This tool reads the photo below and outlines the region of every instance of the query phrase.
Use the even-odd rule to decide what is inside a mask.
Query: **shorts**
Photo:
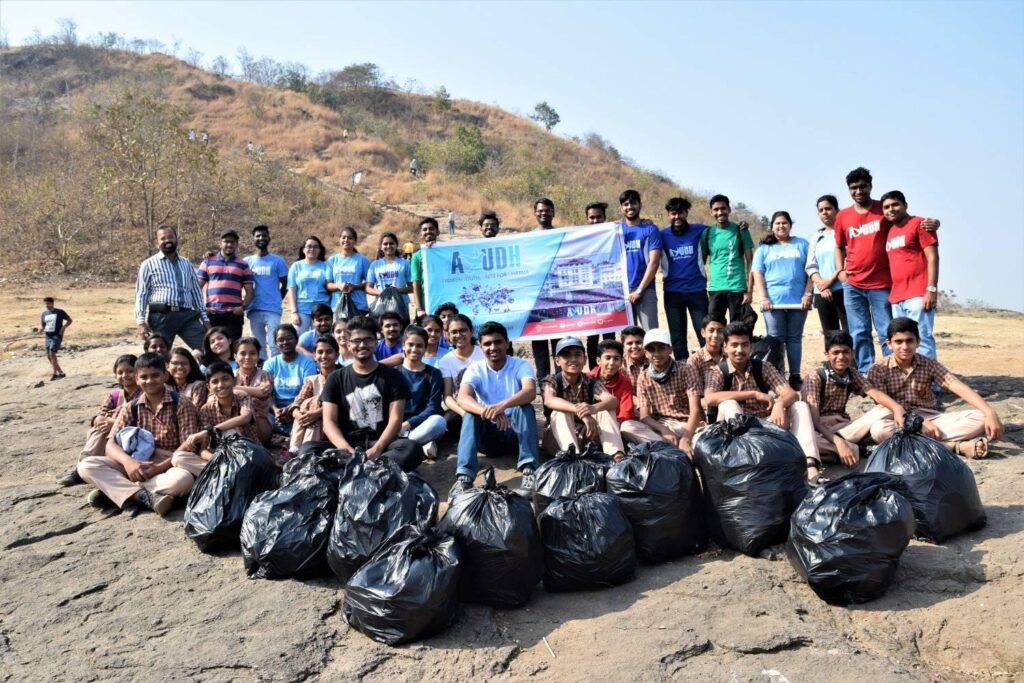
[[[51,352],[56,353],[60,349],[62,342],[62,338],[58,336],[45,335],[44,346],[45,351],[49,353]]]

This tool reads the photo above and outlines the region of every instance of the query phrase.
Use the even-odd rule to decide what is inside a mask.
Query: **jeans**
[[[888,356],[891,352],[887,343],[887,328],[892,319],[891,307],[888,301],[889,289],[864,290],[845,282],[844,286],[844,301],[846,309],[849,332],[853,340],[856,366],[862,374],[866,374],[876,358],[871,333],[872,325],[878,337],[883,356]]]
[[[300,324],[297,328],[298,335],[300,335],[312,328],[312,313],[307,313],[299,312],[298,314],[300,318]]]
[[[248,315],[249,319],[250,333],[261,343],[260,358],[264,360],[278,353],[275,343],[274,331],[281,322],[281,313],[277,313],[259,310],[261,311],[250,311]]]
[[[799,375],[802,357],[802,342],[803,330],[807,315],[807,311],[801,310],[772,310],[762,312],[769,335],[781,340],[785,344],[788,371],[790,375]]]
[[[740,319],[744,292],[716,291],[708,292],[709,296],[709,313],[713,315],[716,314],[724,318],[728,310],[728,321],[731,323]]]
[[[915,297],[893,304],[892,308],[894,317],[907,317],[917,322],[919,327],[920,344],[918,350],[921,355],[934,359],[936,358],[936,347],[934,337],[934,323],[936,311],[934,307],[926,312],[923,307],[923,297]]]
[[[440,415],[432,415],[414,428],[405,436],[420,445],[424,445],[441,437],[447,432],[447,423],[444,417]]]
[[[646,330],[654,329],[658,327],[658,308],[657,289],[652,284],[644,292],[636,303],[632,305],[635,324]]]
[[[180,336],[186,345],[192,350],[201,349],[205,332],[199,312],[189,310],[178,311],[158,312],[152,311],[148,312],[147,323],[152,332],[162,334],[168,341],[173,348],[175,336]]]
[[[823,299],[819,294],[814,294],[814,306],[817,311],[822,331],[837,330],[849,331],[844,300],[844,291],[840,289],[831,290],[831,301]]]
[[[704,340],[701,334],[701,327],[703,319],[708,313],[709,307],[709,300],[706,291],[683,293],[665,291],[664,296],[664,304],[675,360],[685,360],[688,356],[686,324],[686,317],[688,313],[700,347],[704,347]]]
[[[457,475],[475,476],[478,470],[478,451],[488,456],[503,455],[518,451],[517,469],[521,469],[526,466],[536,467],[539,461],[538,431],[535,414],[532,405],[511,407],[509,417],[511,424],[511,430],[500,431],[494,423],[477,415],[467,412],[463,419],[457,455]]]

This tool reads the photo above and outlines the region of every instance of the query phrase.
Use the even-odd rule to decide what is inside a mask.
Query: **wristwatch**
[[[938,291],[937,287],[930,285],[926,287],[926,291],[932,293],[937,293]]]

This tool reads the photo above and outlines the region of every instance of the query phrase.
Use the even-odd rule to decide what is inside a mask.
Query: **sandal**
[[[821,465],[818,461],[811,458],[806,458],[806,464],[808,469],[814,468],[814,469],[818,470],[817,474],[807,477],[808,484],[812,486],[818,486],[829,482],[829,478],[823,476]]]
[[[988,439],[983,436],[971,441],[955,442],[953,450],[958,455],[967,459],[976,460],[985,459],[988,454]],[[969,453],[963,453],[962,448],[963,444],[968,444],[972,447]]]

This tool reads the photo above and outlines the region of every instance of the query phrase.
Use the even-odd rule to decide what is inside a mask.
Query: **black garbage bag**
[[[556,499],[547,506],[538,518],[544,552],[544,587],[549,592],[577,591],[596,589],[626,583],[635,577],[637,561],[633,530],[618,498],[613,494],[598,492],[585,492],[572,497]]]
[[[535,471],[535,479],[534,502],[539,510],[543,510],[549,502],[560,497],[570,497],[587,490],[598,491],[605,491],[605,474],[612,461],[610,457],[596,449],[593,444],[588,444],[581,452],[577,452],[576,447],[571,444],[567,450],[558,452],[555,457],[541,464]]]
[[[303,474],[279,489],[262,493],[251,503],[244,516],[240,536],[242,555],[247,575],[253,578],[281,579],[286,578],[311,578],[330,574],[326,559],[327,546],[337,501],[337,486],[328,480],[311,474]]]
[[[809,490],[806,480],[806,460],[799,443],[793,435],[773,424],[750,415],[740,414],[730,420],[716,423],[701,433],[694,447],[696,462],[703,478],[707,516],[711,534],[718,544],[754,556],[770,545],[784,542],[789,532],[790,517]]]
[[[328,481],[337,487],[348,463],[352,458],[352,453],[348,451],[334,448],[328,441],[306,442],[300,448],[297,454],[286,462],[283,468],[282,485],[286,485],[303,476],[314,476]]]
[[[239,535],[245,511],[258,494],[278,487],[279,472],[271,456],[262,446],[235,433],[218,439],[212,457],[199,475],[189,495],[183,522],[185,534],[204,552],[235,549],[239,547]]]
[[[803,501],[792,516],[786,554],[797,572],[804,577],[817,595],[830,604],[845,605],[867,602],[883,595],[893,580],[902,554],[914,533],[915,525],[912,507],[902,493],[906,487],[896,476],[880,473],[854,474],[824,484],[813,490]]]
[[[702,511],[700,486],[693,465],[687,456],[677,449],[656,444],[644,444],[630,449],[628,456],[608,469],[606,480],[608,492],[616,496],[633,528],[637,555],[640,562],[651,564],[698,552],[706,547],[708,534]]]
[[[396,313],[402,318],[403,328],[409,324],[409,313],[408,306],[404,301],[401,294],[393,286],[387,285],[381,292],[370,306],[370,316],[379,322],[382,315],[386,313]]]
[[[327,557],[330,568],[341,580],[346,580],[363,564],[400,528],[408,524],[425,523],[430,526],[436,521],[438,502],[437,493],[427,483],[415,475],[408,475],[390,458],[367,459],[361,450],[357,450],[341,480],[338,491],[339,499],[327,551]]]
[[[904,426],[878,446],[868,461],[865,472],[886,472],[900,476],[907,486],[906,496],[912,505],[917,523],[916,532],[918,537],[938,543],[961,533],[982,528],[987,520],[973,473],[965,463],[942,444],[919,433],[924,420],[917,414],[911,413],[906,416]]]
[[[339,299],[339,303],[334,310],[334,322],[347,321],[361,314],[356,307],[349,293],[342,293]]]
[[[496,483],[493,468],[484,470],[485,485],[456,494],[450,499],[447,511],[438,527],[458,540],[463,565],[460,593],[464,601],[504,608],[517,607],[526,603],[543,574],[543,550],[532,508],[527,499]]]
[[[439,632],[453,623],[457,616],[459,578],[462,570],[458,545],[453,536],[444,532],[408,525],[398,530],[348,581],[341,613],[348,624],[379,642],[395,645],[423,638]]]

